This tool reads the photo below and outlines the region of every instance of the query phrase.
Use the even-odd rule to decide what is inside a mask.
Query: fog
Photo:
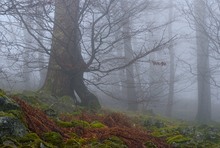
[[[97,97],[102,107],[117,110],[145,113],[151,112],[179,119],[206,122],[211,120],[220,121],[219,108],[220,103],[219,94],[220,80],[219,76],[220,72],[219,64],[220,60],[219,22],[220,2],[215,0],[186,0],[182,1],[176,0],[153,1],[149,0],[123,0],[119,1],[109,0],[95,0],[91,2],[86,0],[81,1],[78,8],[69,8],[71,2],[66,0],[61,2],[26,0],[1,0],[0,5],[0,73],[0,88],[11,92],[34,91],[42,90],[50,77],[54,76],[54,81],[59,79],[53,72],[57,66],[60,72],[66,72],[71,81],[65,87],[73,92],[71,97],[76,97],[79,102],[84,103],[81,93],[77,90],[77,86],[85,85],[88,90]],[[53,92],[50,94],[60,96],[71,95],[62,88],[63,93]],[[77,82],[77,73],[82,73],[84,79],[81,85]],[[74,68],[81,64],[86,64],[83,68]],[[64,86],[66,82],[62,85],[51,82],[51,85]],[[69,28],[73,30],[71,35]],[[205,117],[200,117],[202,113]]]

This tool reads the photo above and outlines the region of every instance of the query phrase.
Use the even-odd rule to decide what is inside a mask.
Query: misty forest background
[[[172,117],[189,120],[195,120],[205,123],[213,120],[220,121],[219,108],[220,104],[219,95],[220,80],[219,76],[220,72],[220,0],[214,0],[101,0],[0,0],[0,87],[10,92],[33,91],[50,94],[57,97],[68,96],[75,100],[76,104],[92,108],[100,108],[100,107],[142,112],[153,112]]]

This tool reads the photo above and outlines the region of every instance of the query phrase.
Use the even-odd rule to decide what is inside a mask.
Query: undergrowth
[[[46,147],[51,148],[55,147],[68,148],[131,148],[143,148],[147,147],[153,148],[184,147],[220,147],[220,128],[217,126],[192,124],[162,117],[155,115],[147,115],[137,114],[129,116],[123,113],[102,110],[97,113],[88,112],[83,108],[75,108],[72,113],[60,113],[55,116],[48,116],[42,108],[32,106],[25,102],[20,96],[14,96],[13,99],[18,103],[22,110],[23,117],[18,117],[24,121],[30,131],[31,132],[23,137],[11,140],[14,145],[34,147]],[[17,115],[13,113],[8,113],[13,116]],[[4,113],[0,111],[1,117]],[[5,142],[1,141],[0,145]],[[38,101],[32,101],[36,103]]]

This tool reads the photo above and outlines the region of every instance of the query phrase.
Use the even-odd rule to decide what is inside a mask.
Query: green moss
[[[24,118],[23,117],[22,111],[20,110],[10,110],[7,112],[13,115],[22,121],[23,121]]]
[[[88,122],[81,120],[75,120],[71,122],[74,128],[75,127],[90,127],[90,124]]]
[[[25,92],[17,94],[12,95],[12,96],[16,96],[22,99],[23,100],[24,100],[33,106],[43,110],[46,109],[50,108],[48,107],[50,106],[45,103],[44,104],[40,97],[42,96],[36,92],[32,91],[25,91]]]
[[[170,144],[175,143],[183,143],[191,140],[191,138],[186,137],[182,135],[175,135],[175,136],[167,138],[167,142]]]
[[[179,130],[178,132],[177,127],[170,126],[170,127],[161,128],[159,129],[155,129],[152,133],[153,136],[161,138],[162,137],[167,137],[175,135],[179,135]]]
[[[62,96],[59,100],[63,103],[70,103],[71,102],[72,104],[72,100],[73,100],[71,96]]]
[[[67,141],[64,146],[64,148],[80,148],[81,147],[81,143],[75,139],[71,139],[67,140]]]
[[[144,144],[147,148],[157,148],[157,147],[153,142],[149,141]]]
[[[127,147],[121,139],[115,136],[113,136],[107,139],[103,142],[106,146],[117,148],[127,148]]]
[[[59,120],[56,121],[56,122],[58,126],[66,128],[73,127],[74,127],[73,123],[71,122],[66,122]]]
[[[22,137],[17,140],[21,143],[33,142],[40,139],[38,135],[35,133],[29,133],[27,134],[23,137]]]
[[[107,127],[105,125],[100,122],[96,121],[92,121],[94,122],[90,123],[90,127],[95,128],[100,128]]]
[[[6,96],[6,92],[1,89],[0,90],[0,96],[2,97]]]
[[[12,148],[16,147],[20,147],[22,145],[13,137],[7,137],[3,136],[5,137],[1,137],[3,143],[1,144],[4,145],[0,147],[14,147]]]
[[[0,111],[0,117],[15,117],[13,114],[13,113],[6,112]]]
[[[52,144],[56,146],[61,146],[63,144],[63,140],[61,135],[59,133],[53,132],[47,132],[49,133],[44,133],[42,137],[43,137],[43,141],[44,140],[47,142]]]
[[[97,140],[97,139],[90,140],[88,145],[86,145],[90,148],[127,148],[127,147],[121,139],[115,136],[113,136],[103,141],[102,142]]]

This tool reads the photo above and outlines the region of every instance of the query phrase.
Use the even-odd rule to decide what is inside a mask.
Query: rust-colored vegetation
[[[123,140],[124,143],[130,148],[145,148],[146,146],[145,144],[150,142],[156,147],[160,148],[164,148],[171,147],[162,139],[154,137],[149,133],[145,130],[139,127],[132,123],[130,119],[126,116],[120,113],[112,113],[101,115],[96,114],[92,113],[84,112],[78,115],[69,115],[63,114],[59,116],[59,120],[66,122],[71,122],[75,120],[80,120],[84,121],[88,123],[95,121],[99,122],[105,125],[105,127],[99,128],[85,127],[81,126],[73,127],[66,127],[66,128],[58,126],[55,121],[47,117],[44,112],[31,106],[22,100],[16,97],[13,97],[18,103],[21,107],[24,115],[25,121],[28,127],[31,131],[36,133],[41,137],[44,133],[51,132],[55,132],[60,133],[65,141],[71,138],[71,134],[74,133],[81,138],[88,139],[96,139],[101,142],[106,139],[111,138],[109,137],[115,136]]]
[[[63,129],[59,127],[50,119],[47,116],[44,112],[38,109],[31,106],[24,101],[20,99],[17,97],[13,97],[14,100],[19,104],[22,109],[22,110],[24,117],[25,122],[30,130],[33,132],[37,133],[40,137],[43,133],[52,132],[52,131],[60,133],[64,138],[68,138],[69,136],[65,134],[64,135]]]

